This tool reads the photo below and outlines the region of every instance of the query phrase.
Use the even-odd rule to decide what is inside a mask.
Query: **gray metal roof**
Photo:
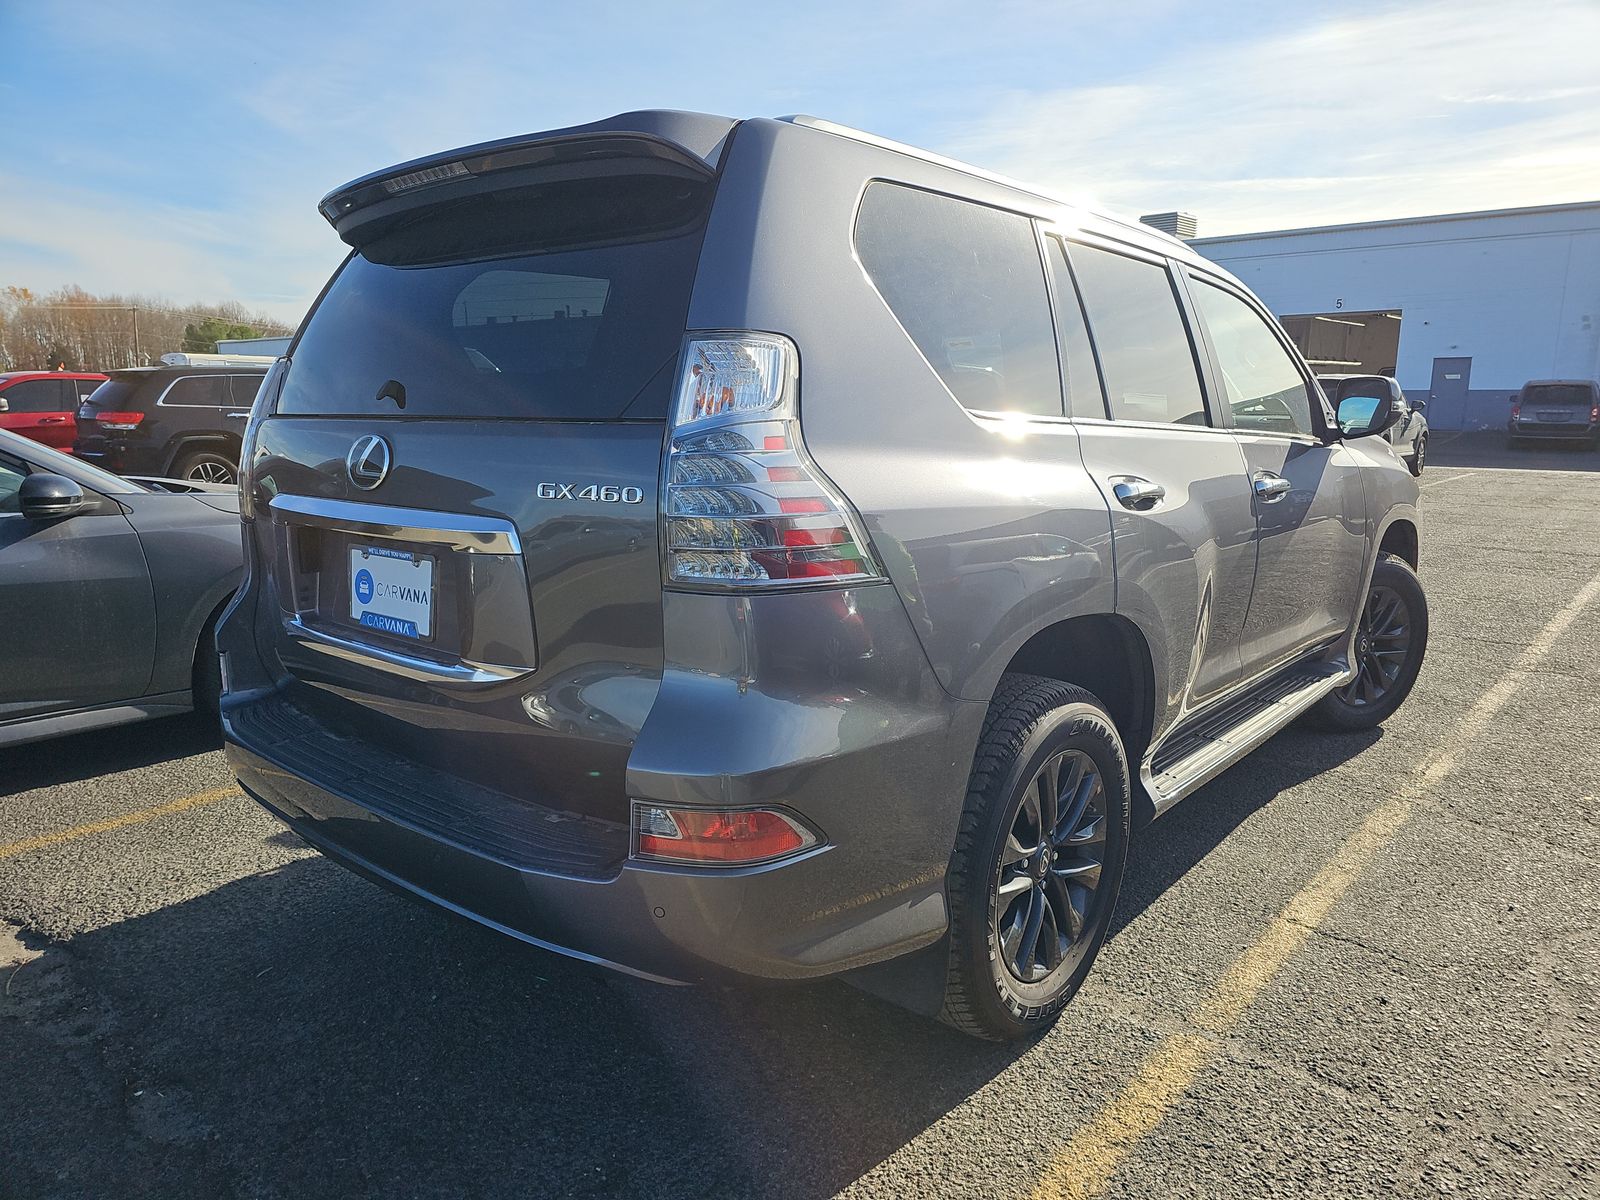
[[[1188,244],[1195,248],[1268,238],[1301,236],[1362,230],[1373,230],[1447,222],[1526,217],[1532,215],[1551,215],[1564,212],[1593,212],[1600,225],[1600,200],[1496,209],[1385,219],[1224,235],[1191,239]]]

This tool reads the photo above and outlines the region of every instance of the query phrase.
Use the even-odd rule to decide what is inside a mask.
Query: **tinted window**
[[[1228,404],[1237,427],[1273,432],[1314,434],[1309,390],[1294,362],[1265,320],[1248,303],[1216,286],[1199,280],[1192,290],[1194,302],[1207,329],[1221,371]]]
[[[225,376],[219,375],[187,376],[174,381],[159,401],[165,406],[203,406],[218,407],[229,403]]]
[[[664,417],[669,404],[670,368],[681,346],[699,249],[703,185],[684,181],[609,179],[602,182],[492,194],[463,207],[445,206],[365,246],[347,262],[310,318],[297,345],[276,409],[281,414],[398,414],[402,394],[405,415],[544,418]]]
[[[38,413],[67,411],[74,407],[76,397],[70,392],[70,381],[54,379],[33,379],[16,382],[0,393],[7,402],[10,413]]]
[[[1528,386],[1523,389],[1522,403],[1536,405],[1542,404],[1562,406],[1581,405],[1589,405],[1595,402],[1595,397],[1588,385],[1579,383]]]
[[[1013,213],[895,185],[874,183],[865,191],[854,238],[860,259],[886,303],[957,400],[968,409],[1058,416],[1062,413],[1057,355],[1043,270],[1031,220]]]
[[[1056,328],[1061,354],[1068,413],[1075,417],[1106,418],[1108,413],[1080,298],[1070,274],[1065,243],[1052,237],[1052,262],[1057,278]]]
[[[1198,373],[1183,318],[1166,269],[1158,264],[1075,244],[1070,251],[1105,382],[1112,416],[1119,419],[1198,425],[1208,424]]]
[[[121,411],[130,406],[140,394],[148,375],[113,375],[93,391],[80,409],[80,416],[91,419],[94,413],[100,411]],[[160,390],[152,389],[152,395]]]
[[[88,379],[81,379],[74,381],[77,394],[79,398],[86,398],[96,390],[101,381]]]
[[[237,408],[247,408],[252,405],[264,376],[264,374],[234,376],[230,376],[231,397],[230,406]]]
[[[20,463],[0,456],[0,513],[15,513],[20,511],[18,492],[27,474],[26,468]]]

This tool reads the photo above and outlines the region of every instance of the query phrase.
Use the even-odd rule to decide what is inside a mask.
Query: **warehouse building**
[[[1434,429],[1503,428],[1515,390],[1530,379],[1600,379],[1600,201],[1192,239],[1188,244],[1247,283],[1277,315],[1317,372],[1393,374],[1409,396],[1429,400],[1428,419]],[[1185,234],[1194,228],[1184,213],[1146,218]]]

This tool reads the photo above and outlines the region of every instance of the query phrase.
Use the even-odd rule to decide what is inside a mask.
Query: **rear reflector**
[[[635,856],[642,859],[715,865],[745,865],[771,861],[805,851],[818,843],[817,835],[796,819],[778,811],[765,809],[720,810],[671,808],[636,802],[634,808]]]

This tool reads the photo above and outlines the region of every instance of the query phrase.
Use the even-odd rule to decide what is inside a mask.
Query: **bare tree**
[[[207,321],[242,328],[241,336],[288,335],[293,329],[275,317],[251,312],[240,303],[174,305],[159,298],[120,294],[94,295],[72,285],[40,296],[23,286],[7,286],[0,290],[0,369],[55,369],[108,370],[157,362],[162,354],[183,349],[186,326],[207,327]]]

